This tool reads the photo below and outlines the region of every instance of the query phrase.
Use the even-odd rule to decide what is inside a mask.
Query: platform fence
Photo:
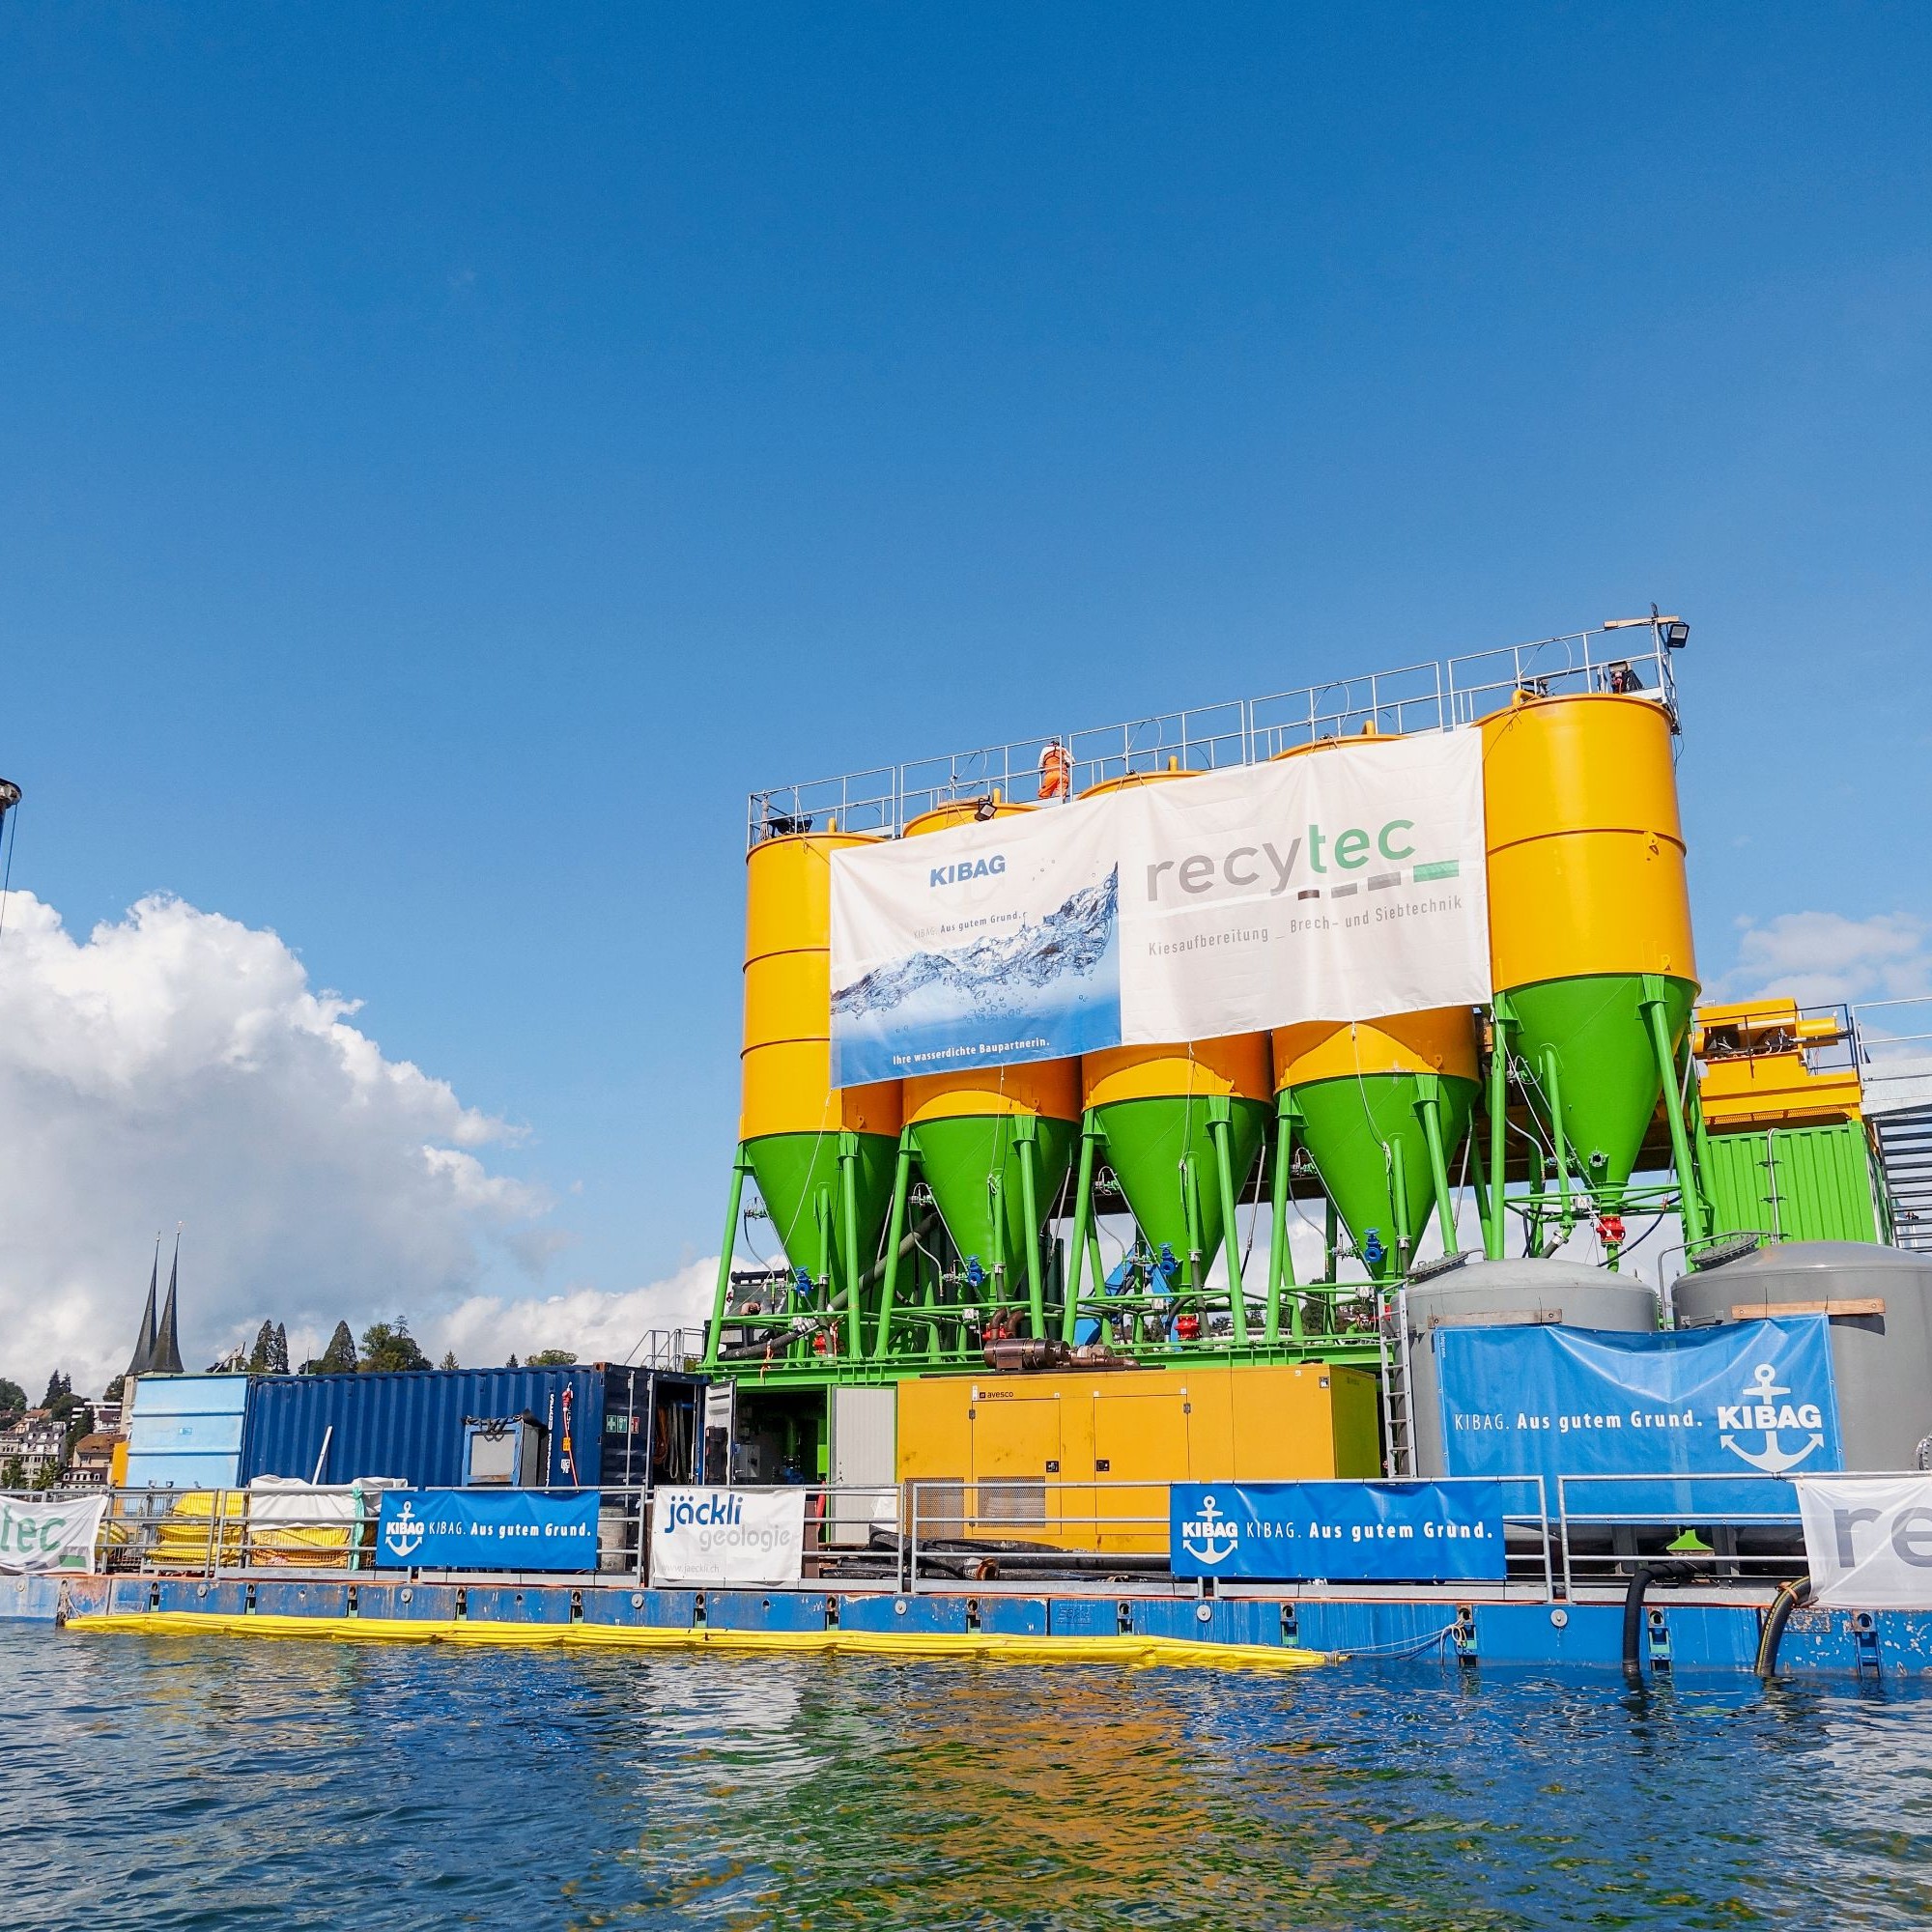
[[[1655,1587],[1760,1598],[1806,1570],[1796,1487],[1789,1477],[1747,1472],[1719,1475],[1589,1475],[1444,1480],[1446,1486],[1501,1479],[1511,1488],[1504,1514],[1505,1579],[1424,1584],[1303,1577],[1295,1581],[1175,1575],[1170,1545],[1171,1486],[1151,1480],[1043,1480],[1011,1474],[878,1485],[803,1485],[806,1537],[800,1584],[919,1592],[1109,1588],[1164,1593],[1319,1596],[1451,1595],[1460,1600],[1564,1601],[1623,1593],[1640,1567]],[[68,1489],[0,1492],[34,1502],[107,1498],[96,1568],[109,1574],[223,1578],[315,1576],[396,1579],[459,1573],[376,1561],[382,1494],[424,1492],[369,1483],[261,1490]],[[438,1491],[475,1499],[510,1496],[598,1496],[597,1567],[567,1572],[492,1570],[537,1581],[638,1587],[650,1581],[651,1488]],[[1372,1486],[1336,1478],[1302,1487],[1345,1490]],[[735,1484],[733,1494],[775,1492]]]

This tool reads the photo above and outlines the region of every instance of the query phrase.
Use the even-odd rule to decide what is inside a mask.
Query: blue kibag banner
[[[1671,1333],[1612,1333],[1553,1325],[1440,1328],[1433,1336],[1440,1399],[1445,1471],[1454,1476],[1543,1475],[1549,1511],[1557,1514],[1557,1476],[1623,1476],[1642,1481],[1568,1486],[1569,1514],[1797,1515],[1796,1492],[1788,1481],[1671,1483],[1656,1479],[1676,1476],[1777,1477],[1836,1471],[1843,1462],[1826,1316],[1805,1314]]]
[[[599,1497],[595,1492],[559,1496],[510,1490],[497,1494],[431,1490],[383,1492],[375,1559],[377,1567],[594,1572],[597,1566]]]
[[[1506,1575],[1503,1526],[1506,1482],[1450,1483],[1424,1482],[1319,1482],[1173,1484],[1170,1490],[1171,1567],[1177,1577],[1234,1577],[1285,1581],[1411,1581],[1499,1580]]]

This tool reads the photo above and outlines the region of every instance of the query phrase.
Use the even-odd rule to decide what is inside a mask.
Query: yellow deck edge
[[[1149,1636],[1050,1637],[979,1632],[901,1634],[833,1629],[800,1632],[755,1632],[698,1627],[687,1629],[583,1624],[518,1624],[442,1620],[148,1612],[72,1615],[65,1627],[79,1633],[321,1637],[346,1641],[407,1641],[515,1647],[616,1648],[672,1651],[794,1652],[921,1659],[962,1659],[1029,1663],[1112,1663],[1137,1667],[1208,1667],[1289,1670],[1312,1667],[1326,1661],[1322,1653],[1291,1647],[1196,1642]]]

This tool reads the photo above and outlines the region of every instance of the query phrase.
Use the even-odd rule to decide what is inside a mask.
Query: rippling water
[[[1610,1676],[1462,1673],[1452,1664],[1331,1667],[1292,1676],[605,1653],[486,1652],[294,1641],[84,1635],[0,1624],[0,1924],[120,1927],[1079,1926],[1512,1928],[1546,1926],[1924,1926],[1932,1920],[1932,1701],[1841,1687],[1704,1680],[1635,1693]]]

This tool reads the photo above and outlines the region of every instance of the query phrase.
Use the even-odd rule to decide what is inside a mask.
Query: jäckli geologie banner
[[[1472,730],[1325,747],[1306,755],[1143,785],[909,838],[839,850],[832,859],[831,980],[833,1080],[839,1086],[968,1067],[1069,1056],[1116,1044],[1158,1044],[1254,1032],[1309,1020],[1348,1021],[1487,1001],[1491,992],[1480,736]]]

